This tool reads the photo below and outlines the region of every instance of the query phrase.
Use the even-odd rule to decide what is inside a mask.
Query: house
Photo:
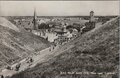
[[[58,44],[62,44],[69,41],[69,38],[66,36],[58,36],[58,38],[54,40],[54,43]]]

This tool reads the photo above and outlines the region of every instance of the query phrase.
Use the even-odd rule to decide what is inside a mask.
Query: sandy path
[[[19,70],[19,71],[12,70],[4,69],[3,68],[2,72],[0,72],[1,75],[6,76],[12,76],[14,74],[18,73],[27,69],[27,68],[31,68],[35,66],[39,63],[41,63],[45,61],[47,57],[48,56],[52,54],[54,54],[55,51],[50,51],[51,46],[50,48],[49,46],[49,48],[47,48],[43,50],[42,50],[36,54],[32,56],[29,56],[33,58],[31,59],[35,60],[31,63],[27,63],[27,58],[24,59],[19,62],[21,64]],[[10,67],[14,68],[15,68],[15,67],[18,63],[15,64]],[[59,46],[55,47],[55,49],[53,50],[55,50],[60,47],[57,47]]]

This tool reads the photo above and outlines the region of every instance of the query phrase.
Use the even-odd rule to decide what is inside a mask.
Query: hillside
[[[9,28],[17,32],[19,32],[19,30],[16,26],[6,19],[2,17],[0,17],[0,24],[1,26]]]
[[[6,65],[12,64],[24,58],[29,55],[34,53],[35,52],[39,51],[45,48],[49,47],[50,43],[49,45],[49,42],[40,37],[36,36],[31,33],[29,33],[24,30],[22,30],[16,27],[16,26],[6,19],[2,17],[0,17],[0,68]]]
[[[68,43],[63,46],[50,56],[48,58],[49,60],[43,63],[39,64],[35,67],[31,69],[29,69],[25,71],[15,75],[11,78],[118,78],[118,74],[119,56],[118,50],[119,48],[119,43],[118,45],[119,40],[118,36],[119,34],[118,30],[119,30],[118,24],[119,22],[119,18],[114,18],[116,19],[111,20],[103,25],[101,26],[96,26],[98,27],[86,33],[81,36],[81,34],[79,37],[72,41]],[[90,73],[90,72],[98,73],[102,73],[101,75],[95,74],[90,74]],[[82,72],[85,74],[80,74],[80,72]],[[88,72],[89,74],[87,74],[84,72]],[[74,73],[77,72],[76,74]],[[70,47],[71,46],[73,47]],[[113,74],[110,74],[111,73]]]

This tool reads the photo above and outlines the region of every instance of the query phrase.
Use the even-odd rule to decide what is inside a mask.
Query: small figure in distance
[[[21,63],[18,63],[15,68],[16,71],[18,71],[21,65]]]
[[[49,48],[49,51],[51,51],[51,48]]]
[[[11,70],[11,67],[9,66],[4,67],[9,70]]]
[[[31,62],[35,61],[33,60],[31,56],[30,61]]]

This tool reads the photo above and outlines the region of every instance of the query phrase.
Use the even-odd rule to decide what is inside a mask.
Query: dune
[[[36,52],[46,48],[49,47],[49,42],[42,38],[34,35],[34,34],[27,32],[24,30],[19,28],[3,17],[0,17],[0,66],[1,68],[7,65],[10,65],[15,63],[26,57],[28,57],[30,55],[35,53]]]

